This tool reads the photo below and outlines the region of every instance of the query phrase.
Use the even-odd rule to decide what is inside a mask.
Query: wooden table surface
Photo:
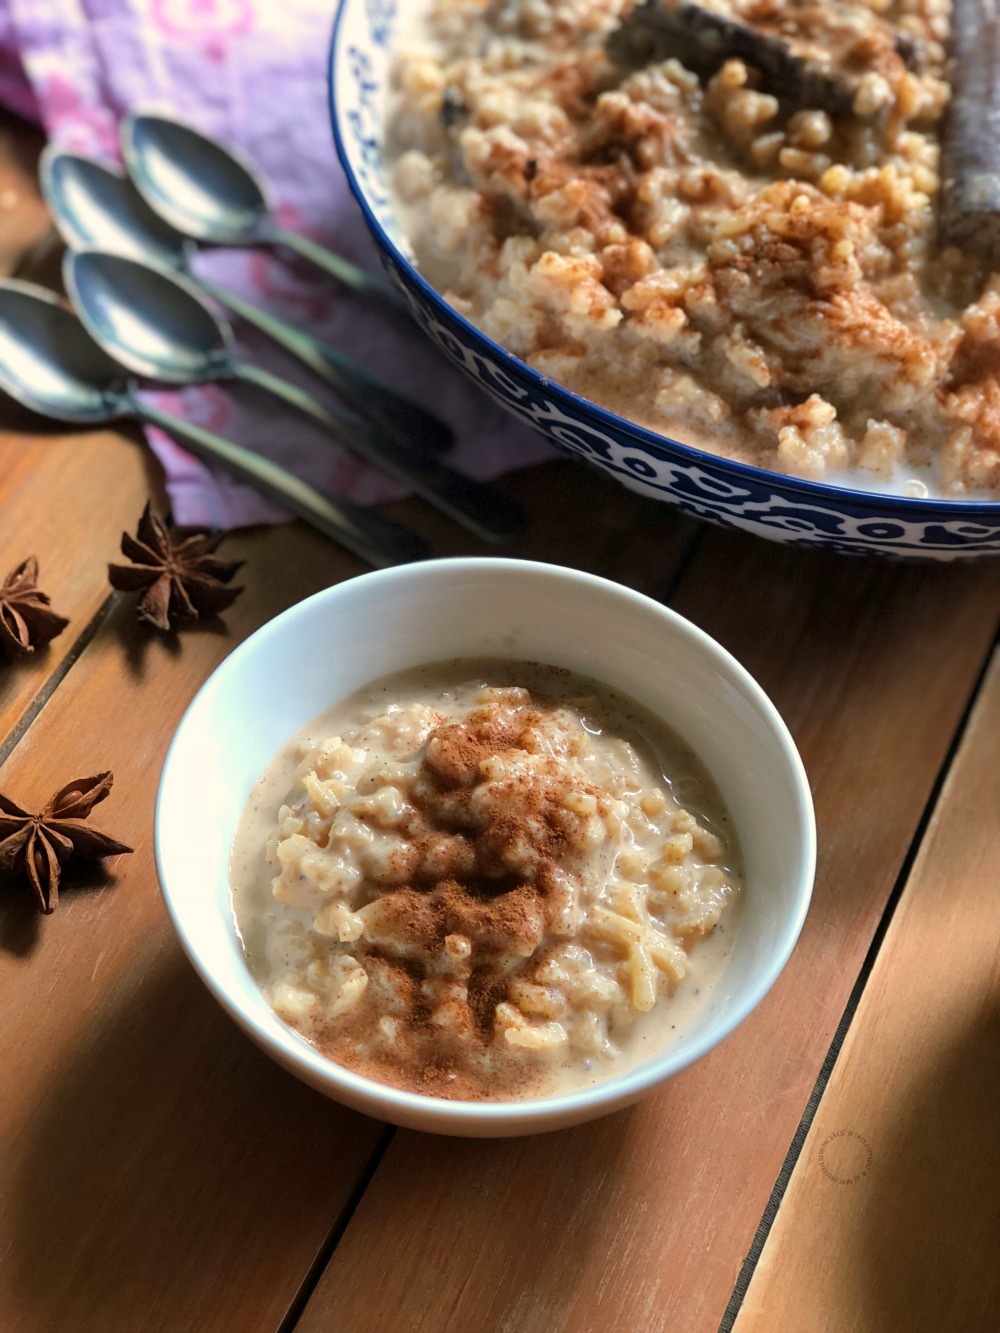
[[[44,653],[0,664],[0,789],[31,807],[72,777],[112,768],[116,787],[93,821],[136,850],[68,883],[56,915],[38,918],[26,888],[0,892],[0,1330],[4,1333],[361,1333],[702,1333],[999,1333],[1000,1312],[1000,666],[995,655],[1000,564],[902,566],[796,551],[693,523],[567,461],[513,476],[505,484],[531,511],[529,533],[506,553],[590,569],[664,600],[721,640],[762,683],[791,727],[813,784],[819,827],[819,870],[812,907],[795,954],[765,1002],[724,1045],[635,1108],[573,1131],[502,1142],[448,1140],[385,1127],[328,1102],[271,1063],[227,1019],[185,961],[158,894],[152,851],[152,808],[161,762],[180,715],[215,665],[266,619],[317,589],[361,572],[360,564],[299,524],[235,535],[224,549],[245,560],[245,593],[226,615],[227,631],[164,637],[138,627],[130,600],[109,591],[105,565],[162,481],[135,433],[63,433],[0,401],[0,577],[29,554],[40,557],[43,585],[71,625]],[[52,276],[57,257],[33,180],[35,143],[9,130],[0,134],[0,270]],[[441,555],[482,549],[416,502],[389,510],[424,533]]]

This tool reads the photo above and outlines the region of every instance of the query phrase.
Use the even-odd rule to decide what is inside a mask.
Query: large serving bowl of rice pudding
[[[576,1123],[628,1105],[711,1049],[748,1015],[776,979],[794,944],[808,905],[816,857],[809,787],[793,743],[771,703],[738,663],[695,627],[650,599],[589,575],[524,561],[454,559],[383,571],[330,588],[282,614],[235,651],[202,689],[178,730],[164,767],[155,821],[161,889],[183,945],[207,985],[244,1030],[286,1068],[341,1103],[397,1124],[465,1136],[519,1134]]]
[[[710,0],[711,23],[742,23],[804,49],[826,73],[793,98],[771,89],[748,53],[707,67],[680,42],[635,59],[614,42],[634,0],[419,0],[400,6],[341,0],[331,54],[331,107],[339,154],[381,256],[422,328],[499,403],[570,452],[636,489],[711,520],[793,544],[948,561],[1000,551],[1000,399],[998,395],[1000,274],[939,232],[940,144],[948,101],[948,5],[928,0],[897,7],[846,2],[832,10],[778,0]],[[664,8],[686,13],[683,0],[661,0]]]

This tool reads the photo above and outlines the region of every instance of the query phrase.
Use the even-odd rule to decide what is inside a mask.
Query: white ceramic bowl
[[[752,1011],[774,982],[792,950],[807,910],[815,868],[815,823],[808,784],[797,750],[773,705],[746,671],[705,633],[654,601],[603,579],[558,567],[506,559],[452,559],[392,568],[338,584],[287,610],[235,650],[204,685],[178,728],[164,766],[156,809],[156,854],[163,896],[184,948],[206,985],[242,1028],[280,1064],[328,1096],[367,1114],[412,1128],[468,1136],[519,1135],[578,1123],[626,1106],[712,1049]],[[435,660],[474,655],[505,655],[546,662],[591,675],[631,696],[671,724],[700,756],[721,789],[740,836],[746,870],[743,918],[732,955],[712,999],[674,1047],[633,1071],[583,1092],[528,1101],[456,1102],[403,1092],[360,1077],[324,1058],[272,1013],[247,970],[231,916],[227,866],[234,833],[252,786],[287,737],[336,701],[383,674]]]

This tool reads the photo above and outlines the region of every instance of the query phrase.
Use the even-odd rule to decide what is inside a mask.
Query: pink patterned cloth
[[[334,152],[327,108],[326,61],[334,0],[0,0],[0,104],[42,123],[53,141],[89,155],[116,159],[118,117],[135,106],[168,110],[250,156],[264,175],[280,221],[372,268],[379,264]],[[196,260],[199,271],[340,348],[450,422],[459,440],[452,462],[470,475],[487,478],[552,456],[542,438],[505,414],[445,361],[421,334],[401,332],[367,311],[308,263],[257,250],[208,252]],[[282,462],[320,487],[333,488],[362,504],[401,496],[400,487],[332,444],[306,420],[249,387],[220,385],[154,395],[160,405]],[[284,518],[273,504],[224,476],[211,473],[159,431],[149,431],[149,441],[163,465],[176,522],[227,528]],[[331,391],[256,332],[235,324],[241,353],[324,396]]]

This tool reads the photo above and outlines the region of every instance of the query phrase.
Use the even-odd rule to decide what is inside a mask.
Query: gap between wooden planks
[[[745,1254],[939,770],[993,638],[1000,582],[997,566],[946,569],[845,561],[713,533],[684,574],[672,603],[733,649],[772,695],[801,746],[816,796],[821,860],[813,906],[796,952],[772,993],[731,1040],[645,1103],[610,1119],[569,1132],[519,1141],[469,1143],[397,1133],[305,1310],[297,1333],[378,1329],[383,1333],[465,1333],[472,1328],[520,1333],[716,1331]]]
[[[183,958],[158,896],[152,859],[152,807],[159,770],[172,731],[192,696],[220,659],[261,622],[318,588],[361,571],[357,562],[299,524],[234,536],[223,550],[246,559],[244,594],[226,615],[227,631],[195,629],[169,640],[135,624],[131,600],[117,601],[0,770],[0,788],[32,806],[69,778],[109,767],[117,774],[113,796],[94,813],[94,824],[133,844],[137,852],[66,888],[58,913],[43,922],[33,914],[29,892],[5,888],[0,907],[0,1324],[5,1333],[175,1333],[196,1327],[235,1333],[273,1333],[384,1137],[384,1127],[339,1108],[296,1082],[254,1049],[212,1000]],[[135,447],[115,436],[11,440],[22,478],[0,509],[0,564],[16,562],[25,538],[44,534],[43,569],[79,571],[51,585],[55,601],[72,620],[66,647],[107,593],[105,568],[122,527],[134,525],[143,500],[141,468],[126,486],[115,483],[137,458]],[[560,462],[509,479],[533,518],[517,554],[577,564],[662,594],[695,535],[694,525],[588,471]],[[440,553],[471,548],[461,533],[414,501],[392,511],[422,529]],[[24,669],[22,699],[51,679],[59,659],[51,654]],[[46,498],[48,517],[35,529],[21,507],[27,489]],[[77,452],[90,466],[67,467]]]
[[[997,1140],[1000,1087],[1000,653],[995,657],[899,906],[895,913],[735,1324],[735,1333],[766,1333],[786,1329],[810,1333],[860,1333],[898,1329],[910,1333],[995,1333],[1000,1326],[1000,1152]]]

